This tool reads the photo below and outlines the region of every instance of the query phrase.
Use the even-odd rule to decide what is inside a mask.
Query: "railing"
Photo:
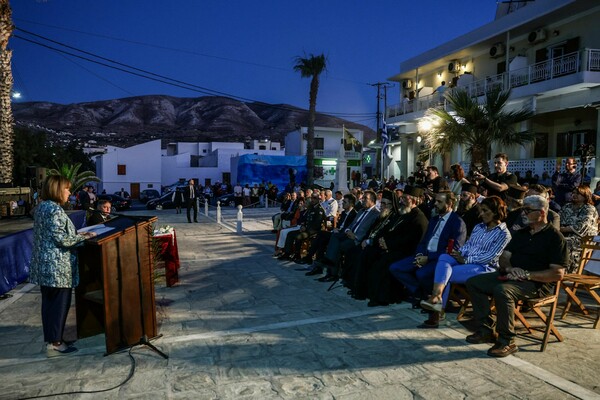
[[[590,71],[600,71],[600,50],[599,50],[592,49],[588,50],[588,61],[587,63],[589,72]]]
[[[600,71],[600,49],[588,49],[583,52],[574,52],[566,55],[530,65],[524,68],[487,77],[473,82],[463,88],[473,97],[480,97],[493,90],[500,89],[520,87],[576,73],[582,70],[582,66],[587,71]],[[388,117],[393,117],[442,105],[438,100],[438,96],[434,94],[387,107]]]

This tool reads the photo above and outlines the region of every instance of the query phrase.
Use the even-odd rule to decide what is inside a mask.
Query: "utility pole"
[[[385,82],[378,82],[370,85],[377,88],[377,110],[376,114],[377,124],[376,123],[377,131],[377,138],[376,142],[381,145],[381,150],[377,154],[377,158],[375,171],[382,172],[383,162],[383,144],[381,135],[382,133],[382,128],[381,124],[382,120],[382,114],[380,109],[381,91],[383,87],[385,96],[384,99],[384,107],[388,106],[387,105],[387,88],[393,86],[392,84]],[[379,177],[383,180],[383,174]]]

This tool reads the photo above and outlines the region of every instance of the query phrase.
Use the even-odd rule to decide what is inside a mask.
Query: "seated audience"
[[[321,230],[323,222],[325,221],[325,214],[323,209],[319,203],[320,198],[318,193],[313,192],[311,196],[311,201],[306,212],[306,216],[303,223],[300,225],[300,229],[295,231],[289,232],[286,239],[283,253],[277,258],[280,260],[300,259],[301,246],[302,241],[317,234]]]
[[[454,206],[455,198],[451,191],[447,191],[436,194],[435,199],[435,207],[438,214],[430,220],[426,234],[417,247],[417,255],[405,258],[390,265],[390,272],[396,279],[404,285],[408,296],[412,298],[414,305],[418,305],[424,294],[431,293],[435,268],[440,255],[447,252],[448,247],[459,248],[465,243],[466,235],[466,226],[458,214],[452,211]]]
[[[98,205],[96,210],[91,211],[89,216],[87,220],[87,225],[89,226],[98,224],[102,224],[110,219],[111,206],[111,202],[108,200],[102,199],[98,201]]]
[[[589,187],[581,185],[573,190],[570,197],[571,201],[564,204],[561,209],[560,214],[560,232],[564,235],[569,253],[569,262],[567,268],[567,272],[572,272],[576,269],[580,259],[581,245],[581,239],[583,236],[594,235],[598,234],[598,213],[593,204],[591,191]]]
[[[465,283],[467,279],[475,275],[495,271],[498,267],[498,260],[504,249],[510,240],[511,236],[504,222],[500,222],[506,217],[506,205],[498,196],[490,196],[481,202],[481,214],[482,222],[475,227],[469,239],[459,250],[453,250],[451,254],[441,254],[436,265],[433,283],[433,290],[431,296],[426,300],[421,301],[422,308],[438,313],[445,309],[448,300],[451,283]],[[419,327],[428,328],[438,328],[439,315],[431,320],[426,321]]]
[[[342,271],[342,277],[346,286],[353,290],[355,281],[361,281],[365,280],[364,276],[368,268],[379,256],[382,250],[379,246],[379,240],[389,229],[396,221],[399,216],[398,209],[398,202],[394,193],[388,189],[384,189],[381,195],[379,216],[370,228],[368,233],[358,246],[353,247],[347,250],[345,260],[344,267]]]
[[[477,186],[469,183],[463,183],[458,204],[456,211],[465,223],[467,231],[467,237],[469,237],[477,224],[481,222],[481,216],[480,203],[477,202],[477,193],[478,189]]]
[[[284,245],[287,238],[288,233],[290,232],[299,230],[301,225],[304,221],[306,217],[306,208],[304,199],[298,199],[298,206],[295,212],[295,214],[290,223],[290,227],[281,229],[279,232],[278,237],[276,241],[276,251],[275,256],[279,256],[282,255]]]
[[[316,255],[316,260],[322,260],[324,256],[327,246],[331,237],[332,233],[342,232],[349,227],[356,217],[357,211],[353,208],[356,200],[353,194],[347,194],[343,196],[342,204],[343,210],[339,218],[339,228],[336,228],[332,231],[325,230],[319,231],[311,242],[311,244],[307,252],[306,256],[296,262],[300,264],[312,264],[313,259]],[[308,276],[322,274],[324,270],[319,266],[314,266],[310,271],[305,274]]]
[[[368,298],[370,306],[381,306],[400,301],[402,289],[399,283],[390,273],[389,267],[393,262],[404,258],[414,253],[418,244],[427,230],[428,220],[417,206],[417,202],[422,192],[421,188],[410,186],[405,186],[404,193],[399,203],[398,216],[375,242],[371,243],[361,255],[360,265],[356,272],[351,294],[353,298],[360,300]]]
[[[547,188],[540,184],[531,184],[529,188],[526,193],[526,197],[533,195],[539,195],[543,197],[549,201],[549,194]],[[560,215],[550,207],[548,211],[548,222],[552,224],[557,230],[560,230]]]
[[[499,260],[500,271],[477,275],[467,280],[467,287],[473,306],[474,320],[478,329],[474,333],[466,337],[467,342],[476,344],[487,343],[495,343],[486,354],[495,357],[504,357],[519,351],[515,341],[515,302],[551,294],[553,283],[562,279],[568,260],[567,248],[563,235],[547,222],[548,201],[541,196],[534,196],[525,197],[522,212],[526,218],[528,228],[516,231]],[[491,311],[490,296],[493,300],[495,305],[495,316]]]
[[[328,266],[327,276],[319,279],[324,282],[333,281],[338,278],[339,268],[338,264],[343,254],[353,247],[358,246],[368,233],[370,228],[377,219],[379,212],[375,207],[376,195],[374,191],[368,190],[363,193],[363,208],[356,217],[353,223],[347,229],[333,234],[328,244],[325,256],[321,262],[316,261],[315,266]]]

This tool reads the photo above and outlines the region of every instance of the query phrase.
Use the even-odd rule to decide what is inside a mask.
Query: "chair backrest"
[[[577,269],[574,273],[581,274],[585,271],[588,273],[596,275],[600,275],[600,236],[586,236],[581,239],[581,258]]]

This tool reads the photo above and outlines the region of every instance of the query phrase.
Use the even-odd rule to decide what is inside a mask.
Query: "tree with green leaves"
[[[491,147],[493,143],[504,146],[524,145],[534,140],[534,134],[529,131],[518,131],[516,127],[518,123],[528,120],[533,116],[533,112],[524,108],[513,111],[504,111],[510,96],[510,90],[493,90],[486,94],[484,103],[479,103],[477,98],[469,95],[466,90],[456,89],[445,94],[448,109],[438,108],[432,108],[427,111],[424,118],[419,122],[419,130],[425,140],[425,149],[433,154],[443,154],[450,151],[457,145],[465,145],[467,154],[471,157],[471,169],[474,164],[479,164],[488,172],[488,165],[487,161],[491,156]]]
[[[100,180],[92,171],[88,171],[78,172],[81,167],[81,163],[71,164],[65,164],[59,165],[55,163],[56,167],[55,169],[51,169],[46,173],[49,175],[59,175],[65,177],[71,181],[71,192],[74,193],[78,191],[85,183],[90,182],[100,182]]]
[[[307,151],[306,155],[307,159],[307,185],[312,186],[314,179],[314,130],[316,115],[316,103],[320,80],[320,74],[327,69],[327,60],[325,54],[315,55],[311,54],[308,57],[296,57],[296,63],[293,68],[296,72],[300,72],[302,78],[311,78],[309,96],[309,109],[307,129]]]

